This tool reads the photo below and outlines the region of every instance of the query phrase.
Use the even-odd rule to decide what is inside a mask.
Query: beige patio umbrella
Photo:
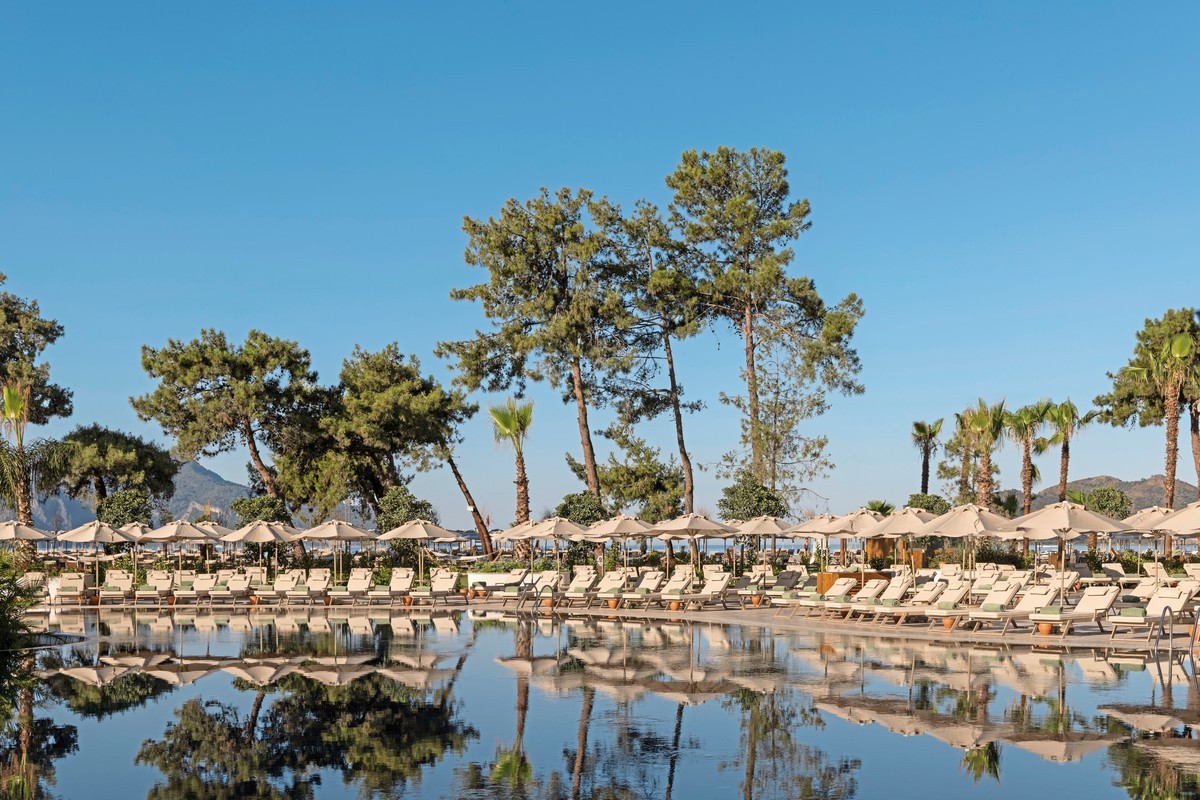
[[[930,521],[915,535],[924,536],[940,536],[950,538],[966,538],[973,540],[979,537],[990,536],[1013,530],[1012,521],[998,514],[974,504],[964,504],[955,507]],[[964,547],[964,563],[966,560],[966,551]]]
[[[845,567],[845,540],[853,538],[861,538],[864,531],[868,530],[879,522],[884,516],[861,506],[860,508],[829,521],[818,527],[818,532],[825,533],[828,538],[836,538],[842,541],[842,550],[843,570]],[[865,577],[865,556],[860,569],[860,579]]]
[[[1151,733],[1165,733],[1185,724],[1183,720],[1166,712],[1174,709],[1165,709],[1153,706],[1127,705],[1111,705],[1097,708],[1097,712],[1106,715],[1140,731]]]
[[[135,539],[108,524],[95,520],[63,533],[57,537],[58,541],[77,543],[92,543],[96,552],[96,580],[99,585],[99,549],[102,544],[133,543]]]
[[[1025,538],[1035,539],[1058,538],[1062,553],[1062,543],[1085,534],[1110,534],[1130,530],[1124,523],[1090,510],[1079,504],[1061,500],[1012,521],[1013,528]],[[1060,557],[1059,572],[1061,580],[1065,567]],[[1013,538],[1013,534],[1003,533],[999,538]],[[1048,531],[1052,536],[1043,536]],[[1066,588],[1060,585],[1060,592]]]
[[[1200,535],[1200,500],[1190,504],[1179,510],[1172,513],[1159,521],[1156,529],[1184,536],[1193,536]]]
[[[837,515],[829,513],[823,513],[801,522],[786,529],[785,534],[794,539],[818,540],[825,543],[826,549],[828,549],[828,537],[820,530],[827,524],[836,519]],[[820,567],[820,559],[818,559],[818,570]]]
[[[314,527],[299,533],[298,538],[306,540],[314,540],[340,542],[347,543],[375,539],[373,535],[342,520],[333,519],[324,522]],[[336,578],[338,564],[337,551],[335,546],[334,555],[334,573]]]
[[[382,534],[377,537],[377,541],[386,541],[399,540],[406,541],[427,542],[452,535],[451,532],[434,523],[427,520],[412,520]],[[419,567],[418,572],[418,580],[423,580],[423,557],[424,547],[418,544]]]
[[[789,523],[774,516],[762,515],[735,525],[738,537],[757,538],[769,537],[774,538],[781,535],[791,527]]]
[[[532,526],[528,532],[521,537],[526,540],[545,540],[553,542],[555,546],[556,563],[561,564],[557,542],[565,540],[573,540],[573,537],[586,537],[588,533],[586,529],[563,517],[555,516],[541,521]]]
[[[737,529],[717,521],[712,520],[702,514],[690,513],[657,523],[653,527],[653,533],[660,534],[681,535],[692,539],[703,538],[726,538],[735,533]],[[697,562],[693,566],[697,575],[701,574],[699,559],[692,559]]]
[[[648,536],[655,530],[653,525],[630,515],[619,515],[612,518],[598,522],[586,529],[583,534],[584,540],[596,543],[601,543],[611,539],[621,539],[624,559],[624,565],[628,570],[628,555],[627,544],[629,539]]]
[[[168,543],[201,542],[212,542],[213,538],[209,530],[201,527],[197,524],[186,521],[173,521],[143,534],[139,539],[139,543],[148,542],[158,543],[164,545]],[[182,549],[178,549],[179,569],[182,570]]]
[[[14,520],[0,522],[0,541],[42,541],[53,539],[53,535],[42,531],[34,527],[23,524]]]
[[[1125,741],[1129,738],[1082,732],[1072,732],[1063,734],[1047,734],[1040,736],[1033,734],[1023,734],[1021,738],[1004,736],[1002,740],[1038,756],[1044,760],[1059,763],[1067,763],[1079,760],[1093,752],[1104,749],[1116,743]]]
[[[219,541],[243,544],[289,543],[294,541],[300,532],[287,524],[258,520],[221,537]],[[260,548],[259,557],[259,566],[262,567],[262,552]]]
[[[861,536],[865,539],[882,538],[893,539],[916,536],[923,527],[934,518],[933,514],[922,509],[906,507],[894,511],[875,524],[862,531]],[[913,556],[913,568],[915,573],[915,556]],[[910,545],[910,555],[912,550]]]

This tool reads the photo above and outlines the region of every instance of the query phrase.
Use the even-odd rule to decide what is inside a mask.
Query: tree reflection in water
[[[36,716],[36,710],[46,702],[34,678],[34,655],[19,651],[0,652],[0,719],[4,723],[0,733],[0,798],[15,800],[40,800],[54,797],[51,789],[55,784],[54,762],[77,751],[78,729],[72,725],[60,725],[48,718]]]
[[[448,695],[429,701],[422,694],[378,674],[370,674],[343,686],[328,686],[298,675],[289,675],[277,684],[277,697],[261,715],[257,711],[263,695],[256,695],[255,709],[244,720],[236,708],[222,703],[190,701],[180,708],[161,740],[144,742],[136,763],[154,766],[167,777],[149,793],[152,800],[180,797],[222,799],[239,797],[304,799],[312,796],[322,770],[338,771],[346,784],[355,784],[363,797],[390,798],[401,796],[407,783],[419,781],[422,769],[440,761],[449,752],[461,753],[477,732],[459,720]]]

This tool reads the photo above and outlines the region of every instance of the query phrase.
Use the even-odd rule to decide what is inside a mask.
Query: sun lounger
[[[1173,586],[1178,582],[1179,578],[1170,575],[1165,566],[1158,562],[1142,562],[1142,568],[1147,577],[1153,578],[1161,584]]]
[[[1040,609],[1054,604],[1058,597],[1060,588],[1056,585],[1044,584],[1031,587],[1027,591],[1012,608],[982,607],[969,613],[968,619],[971,623],[975,623],[977,632],[984,632],[982,628],[988,628],[1000,622],[1000,630],[990,630],[986,632],[998,635],[1005,634],[1010,626],[1017,627],[1017,621],[1026,619]]]
[[[837,579],[824,594],[813,592],[806,596],[800,596],[793,598],[784,597],[774,601],[778,606],[791,606],[792,610],[790,616],[795,616],[800,610],[804,610],[804,616],[808,616],[815,609],[821,608],[828,599],[846,597],[858,583],[857,578],[847,576]]]
[[[1175,587],[1162,586],[1148,601],[1145,607],[1129,606],[1110,614],[1107,619],[1112,628],[1110,639],[1115,639],[1120,631],[1132,633],[1141,628],[1146,628],[1145,640],[1149,641],[1160,625],[1165,611],[1168,615],[1175,616],[1180,615],[1187,600],[1188,590]]]
[[[368,604],[386,604],[392,607],[406,596],[411,589],[415,578],[414,570],[410,568],[398,567],[393,570],[388,586],[377,586],[367,592]]]
[[[234,574],[225,585],[217,584],[209,593],[210,603],[215,604],[229,604],[236,605],[240,599],[249,601],[251,591],[250,584],[252,579],[246,574]]]
[[[353,605],[367,602],[367,593],[372,587],[370,572],[368,570],[366,575],[352,575],[344,587],[333,588],[328,591],[327,595],[330,599],[330,605],[346,603]]]
[[[957,603],[946,600],[938,603],[936,607],[925,612],[925,616],[929,618],[931,628],[939,622],[944,624],[947,619],[951,620],[948,629],[956,626],[973,611],[980,610],[987,610],[993,607],[1000,609],[1007,608],[1015,598],[1018,588],[1017,582],[1002,582],[994,585],[992,589],[985,597],[980,605],[976,607],[964,607]]]
[[[82,605],[86,602],[91,593],[87,585],[87,578],[81,573],[63,573],[60,577],[58,586],[52,598],[53,603],[59,605],[65,605],[69,604]]]
[[[209,594],[217,586],[217,577],[213,575],[198,575],[190,582],[176,586],[173,591],[175,605],[196,604],[209,599]]]
[[[1075,625],[1089,623],[1097,625],[1099,632],[1104,633],[1103,620],[1110,612],[1120,593],[1119,585],[1112,584],[1101,586],[1093,586],[1084,590],[1075,607],[1042,608],[1029,616],[1030,622],[1035,626],[1033,632],[1036,633],[1038,625],[1048,624],[1059,628],[1060,638],[1065,638]]]
[[[723,608],[727,608],[725,596],[732,577],[729,573],[717,573],[713,578],[706,579],[698,591],[681,595],[680,602],[684,603],[686,608],[690,610],[701,609],[709,605],[720,604]]]
[[[552,600],[557,592],[562,574],[555,570],[547,570],[537,573],[532,584],[526,584],[520,587],[520,591],[516,601],[515,608],[520,609],[530,603],[538,603],[546,599]],[[507,597],[501,606],[507,605]]]
[[[881,606],[876,608],[873,620],[881,625],[891,621],[898,625],[902,624],[912,617],[922,616],[927,610],[935,606],[941,598],[945,597],[947,601],[956,604],[962,601],[969,591],[970,585],[960,579],[950,583],[939,581],[929,581],[920,588],[908,602],[902,602],[895,606]]]
[[[913,578],[907,575],[894,577],[877,597],[866,599],[860,602],[857,595],[851,604],[850,613],[846,616],[851,619],[857,614],[867,618],[874,619],[877,609],[882,606],[899,606],[913,585]]]
[[[414,607],[420,605],[428,605],[432,608],[436,606],[440,599],[443,605],[456,600],[466,604],[466,598],[457,591],[458,573],[444,573],[432,576],[430,587],[426,589],[414,589],[409,592]]]
[[[690,588],[693,578],[693,572],[690,566],[677,566],[669,579],[657,592],[635,598],[633,602],[627,601],[627,605],[633,607],[640,603],[648,608],[652,604],[664,605],[670,602],[682,602],[682,597]]]
[[[576,573],[566,588],[555,593],[554,600],[556,604],[562,604],[569,607],[579,603],[586,603],[589,595],[598,581],[598,577],[593,569],[589,568]]]
[[[848,617],[856,602],[864,604],[879,597],[887,587],[889,582],[884,579],[869,579],[854,595],[844,594],[831,597],[821,605],[821,616],[833,616]]]
[[[170,573],[164,572],[156,574],[152,573],[147,575],[147,582],[136,589],[134,595],[135,604],[148,603],[163,606],[171,596],[173,585],[173,578]]]
[[[603,605],[611,600],[619,603],[621,594],[626,590],[626,574],[622,568],[616,568],[604,574],[597,584],[595,590],[589,593],[588,600],[588,608],[596,601]]]
[[[765,594],[769,597],[775,597],[780,596],[785,592],[791,592],[795,591],[807,577],[807,570],[802,567],[798,569],[787,569],[780,572],[771,586],[765,589]]]
[[[132,576],[127,573],[110,570],[99,592],[99,605],[111,604],[122,605],[133,599],[134,591]]]
[[[643,574],[637,586],[621,594],[621,598],[625,607],[632,608],[639,606],[647,606],[651,597],[658,594],[666,581],[666,575],[664,571],[658,570],[653,570]]]

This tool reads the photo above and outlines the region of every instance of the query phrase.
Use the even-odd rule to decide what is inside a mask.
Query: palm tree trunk
[[[1164,505],[1168,508],[1174,508],[1176,475],[1178,452],[1178,426],[1180,412],[1178,402],[1167,402],[1165,406],[1166,436],[1166,459],[1164,481],[1164,490],[1165,496]],[[1164,539],[1164,549],[1166,553],[1170,553],[1172,536],[1166,535]],[[1168,392],[1165,396],[1173,398],[1178,396],[1178,387],[1174,387],[1174,392]]]
[[[1070,452],[1069,438],[1064,435],[1060,456],[1060,476],[1058,496],[1059,502],[1065,501],[1067,489]]]
[[[662,325],[662,338],[669,380],[669,389],[680,461],[684,474],[684,513],[694,513],[694,477],[692,465],[685,443],[682,410],[680,402],[680,395],[674,363],[670,336],[665,319]]]
[[[515,456],[516,466],[516,522],[519,524],[530,520],[529,488],[525,462],[523,452],[518,449]]]
[[[572,361],[572,380],[577,409],[577,418],[582,447],[585,471],[585,476],[588,492],[597,497],[601,496],[596,462],[588,419],[588,411],[584,389],[580,359],[577,355]]]
[[[1197,481],[1198,491],[1198,499],[1200,499],[1200,399],[1192,401],[1189,406],[1190,424],[1190,435],[1191,449]]]
[[[684,707],[684,703],[679,703],[677,706],[672,747],[669,763],[669,767],[664,800],[671,800],[677,763],[679,754]]]
[[[922,453],[921,490],[921,494],[928,494],[929,484],[930,463],[932,452],[932,448],[927,444],[923,444],[921,449]]]
[[[1022,515],[1031,514],[1033,471],[1032,458],[1032,439],[1026,438],[1023,443],[1022,475]]]
[[[968,443],[964,443],[961,463],[959,496],[960,502],[965,502],[969,499],[971,455],[970,447]]]
[[[984,447],[980,454],[980,475],[977,488],[977,504],[984,509],[992,509],[992,491],[991,458],[990,448]]]
[[[493,555],[493,548],[489,533],[485,522],[477,507],[461,473],[452,455],[447,455],[446,460],[471,513],[479,538],[484,555]]]

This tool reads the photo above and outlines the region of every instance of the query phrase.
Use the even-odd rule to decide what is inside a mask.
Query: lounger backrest
[[[289,572],[281,575],[277,575],[273,588],[277,591],[284,590],[290,590],[295,588],[299,582],[299,576],[294,572]]]
[[[597,591],[602,592],[609,592],[621,589],[625,586],[625,577],[622,571],[614,569],[606,573],[601,577],[597,586]]]
[[[673,572],[670,579],[666,582],[662,588],[663,593],[683,591],[690,587],[693,575],[691,568],[690,567],[677,567]]]
[[[1019,587],[1015,582],[1004,582],[994,585],[993,587],[983,599],[982,605],[997,605],[1006,609],[1015,596]]]
[[[1113,579],[1120,579],[1126,577],[1126,574],[1121,563],[1117,562],[1102,563],[1102,570],[1104,574]]]
[[[1091,614],[1102,613],[1111,608],[1119,594],[1119,586],[1093,586],[1084,591],[1074,609],[1077,613]]]
[[[940,566],[940,570],[944,576],[953,576],[962,574],[962,569],[961,565],[955,564],[942,563]]]
[[[450,592],[455,589],[457,582],[457,573],[451,572],[445,572],[435,576],[431,580],[431,591],[436,592]],[[557,580],[557,573],[555,573],[555,580]]]
[[[390,591],[406,591],[412,587],[415,577],[414,572],[410,569],[395,569],[392,574],[389,585]]]
[[[231,576],[227,584],[228,591],[243,591],[249,588],[251,579],[249,575],[243,574],[236,574]]]
[[[1079,580],[1080,576],[1078,572],[1072,570],[1054,576],[1050,582],[1054,585],[1064,587],[1069,592]]]
[[[732,577],[731,573],[722,572],[715,575],[705,581],[699,593],[710,596],[722,593],[728,589]]]
[[[790,570],[784,570],[776,578],[773,588],[780,589],[793,589],[799,581],[801,577],[799,572]]]
[[[372,570],[368,568],[351,568],[349,575],[349,580],[362,579],[371,579]]]
[[[913,583],[912,578],[905,576],[906,577],[893,578],[884,590],[879,596],[880,601],[899,601],[906,595]]]
[[[844,577],[836,580],[825,593],[824,597],[828,598],[837,597],[849,594],[857,583],[857,579],[850,577]]]
[[[216,584],[217,580],[217,576],[213,575],[201,575],[196,577],[193,583],[193,590],[211,590]]]
[[[944,592],[948,584],[940,581],[930,581],[918,590],[914,596],[912,602],[917,605],[930,604],[939,598]]]
[[[349,578],[347,582],[347,591],[352,592],[361,592],[366,591],[372,587],[370,574],[368,573],[365,577],[361,576],[354,576]]]
[[[1164,609],[1169,609],[1173,614],[1181,611],[1187,599],[1187,591],[1178,588],[1162,587],[1149,600],[1146,607],[1146,615],[1147,619],[1154,622],[1158,621]]]
[[[707,564],[702,566],[702,573],[705,580],[707,580],[719,574],[724,572],[724,567],[719,564]]]
[[[1167,577],[1167,573],[1158,562],[1143,562],[1142,567],[1147,576],[1161,579]]]
[[[653,570],[644,574],[639,584],[639,588],[652,593],[657,592],[661,589],[666,577],[664,572],[660,570]]]
[[[1199,590],[1200,592],[1200,581],[1193,578],[1188,578],[1181,580],[1176,584],[1176,588],[1187,590],[1189,600],[1196,595]]]
[[[1154,578],[1141,578],[1129,593],[1135,597],[1143,600],[1147,600],[1155,594],[1161,584]]]
[[[1200,579],[1200,564],[1192,563],[1188,563],[1183,565],[1186,574],[1192,578]]]
[[[1059,595],[1058,585],[1039,585],[1031,587],[1021,598],[1014,607],[1014,610],[1024,612],[1035,612],[1039,609],[1048,605],[1052,605]]]
[[[590,571],[577,572],[568,586],[567,591],[574,593],[587,592],[596,581],[595,573]]]
[[[855,595],[855,599],[864,600],[877,598],[887,587],[888,581],[881,579],[871,579],[866,582]]]

